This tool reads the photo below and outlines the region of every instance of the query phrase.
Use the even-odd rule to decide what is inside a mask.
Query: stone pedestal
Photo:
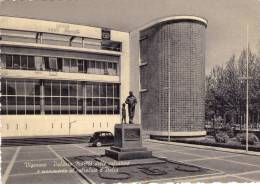
[[[127,160],[140,159],[151,158],[152,156],[152,151],[148,151],[147,148],[143,147],[142,146],[141,125],[139,124],[116,124],[114,134],[115,134],[114,145],[115,146],[110,147],[110,149],[105,150],[105,155],[108,157],[118,160]]]

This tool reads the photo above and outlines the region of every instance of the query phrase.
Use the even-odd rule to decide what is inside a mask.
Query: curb
[[[240,150],[228,148],[213,147],[211,146],[199,145],[184,143],[174,142],[170,142],[155,140],[147,139],[144,141],[157,143],[164,144],[180,146],[188,147],[202,149],[212,150],[219,151],[227,152],[241,154],[255,156],[260,156],[260,152],[249,151],[247,152],[244,150]]]

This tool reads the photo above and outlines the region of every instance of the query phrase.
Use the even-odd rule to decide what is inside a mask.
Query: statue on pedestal
[[[133,120],[135,112],[135,105],[137,104],[137,100],[135,96],[134,97],[132,90],[131,92],[130,90],[129,95],[126,99],[125,103],[128,104],[128,112],[129,120],[129,124],[133,124]]]

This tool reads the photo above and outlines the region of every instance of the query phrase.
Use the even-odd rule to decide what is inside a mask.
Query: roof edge
[[[175,15],[177,16],[173,16],[163,17],[152,21],[147,24],[144,25],[139,28],[136,29],[140,31],[141,31],[152,26],[170,21],[186,20],[190,20],[197,21],[203,23],[207,28],[208,23],[207,19],[197,16],[191,15]]]

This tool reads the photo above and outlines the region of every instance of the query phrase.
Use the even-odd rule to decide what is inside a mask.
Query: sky
[[[260,51],[260,45],[256,46],[260,39],[260,0],[0,0],[0,15],[39,19],[85,25],[100,27],[106,27],[117,30],[130,32],[154,20],[164,17],[178,15],[191,15],[200,16],[206,18],[208,22],[206,41],[206,73],[208,74],[215,65],[224,65],[227,60],[234,54],[238,57],[242,49],[246,48],[247,36],[247,24],[249,28],[249,42],[251,50],[256,53]]]

